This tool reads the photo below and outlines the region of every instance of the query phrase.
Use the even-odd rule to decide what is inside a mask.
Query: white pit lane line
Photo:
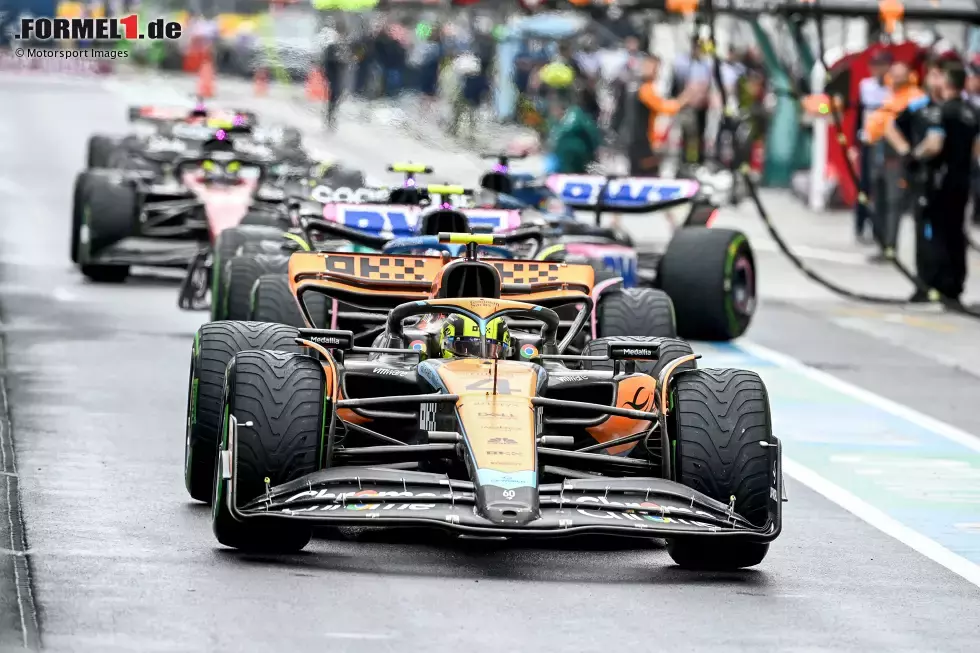
[[[980,566],[955,553],[928,537],[903,524],[887,514],[805,466],[784,456],[783,467],[785,473],[882,532],[890,536],[980,588]],[[980,453],[980,439],[963,430],[821,371],[808,366],[794,358],[754,343],[738,341],[737,347],[752,355],[817,382],[902,419],[967,448]]]

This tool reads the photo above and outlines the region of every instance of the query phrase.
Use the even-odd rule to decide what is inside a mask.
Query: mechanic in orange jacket
[[[660,63],[659,57],[651,56],[644,60],[641,66],[641,80],[637,90],[634,120],[634,132],[630,142],[628,155],[631,175],[639,175],[656,176],[659,171],[659,158],[656,154],[657,136],[656,122],[659,115],[674,116],[690,102],[707,90],[698,85],[690,85],[675,99],[664,99],[657,91],[657,86]]]
[[[913,82],[909,65],[903,62],[893,62],[889,71],[891,94],[879,109],[873,112],[867,117],[862,134],[868,156],[872,157],[869,168],[872,174],[870,186],[874,207],[872,223],[875,239],[881,249],[879,253],[872,257],[872,262],[884,262],[895,256],[901,215],[907,210],[905,170],[902,157],[885,141],[884,136],[888,127],[911,102],[923,97],[925,93]]]

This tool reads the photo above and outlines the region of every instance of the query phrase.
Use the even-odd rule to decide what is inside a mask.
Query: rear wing
[[[443,268],[451,259],[438,256],[297,252],[290,256],[288,272],[291,290],[302,302],[307,292],[320,292],[340,301],[368,310],[387,311],[404,302],[433,298],[435,285]],[[502,284],[501,298],[538,303],[565,303],[590,294],[594,283],[594,270],[591,266],[542,261],[484,259],[498,270]]]
[[[136,105],[128,107],[128,117],[130,122],[142,121],[153,122],[176,122],[188,120],[194,113],[194,109],[186,107],[170,106]],[[205,120],[205,124],[214,129],[234,127],[240,129],[251,129],[257,124],[257,118],[254,112],[222,109],[202,113],[199,117]]]
[[[390,235],[397,238],[417,235],[417,226],[423,209],[417,206],[407,205],[334,203],[324,205],[323,214],[324,219],[336,222],[346,227],[359,230],[374,235]],[[471,227],[474,231],[503,232],[514,230],[521,224],[519,211],[503,209],[475,209],[455,209],[467,216]]]
[[[694,199],[700,188],[700,184],[694,180],[647,177],[616,177],[597,175],[554,174],[547,178],[546,185],[566,206],[580,210],[592,210],[598,213],[605,211],[628,213],[648,213],[685,203]]]

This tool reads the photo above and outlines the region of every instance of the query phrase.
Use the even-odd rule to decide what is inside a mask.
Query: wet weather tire
[[[288,325],[300,328],[306,328],[306,323],[288,281],[287,274],[268,274],[261,276],[253,287],[251,319]],[[318,328],[325,328],[328,315],[327,308],[327,297],[308,291],[305,301]]]
[[[703,369],[678,373],[673,380],[670,393],[672,410],[668,418],[668,428],[676,437],[674,468],[677,481],[727,505],[734,496],[734,511],[760,528],[766,524],[770,505],[771,475],[775,468],[775,441],[772,435],[770,409],[767,391],[762,379],[755,372],[730,369]],[[677,564],[685,568],[703,570],[730,570],[753,566],[760,563],[768,552],[768,543],[747,541],[740,539],[694,536],[668,540],[668,553]]]
[[[71,259],[73,263],[77,263],[79,256],[79,250],[81,242],[81,232],[84,221],[87,178],[88,174],[85,170],[76,175],[73,192],[72,215],[72,226],[70,252]]]
[[[650,288],[630,288],[610,291],[601,295],[597,309],[597,329],[599,337],[625,336],[664,337],[673,338],[677,337],[674,319],[674,308],[670,297],[661,290]]]
[[[185,485],[191,497],[197,500],[207,502],[211,500],[216,448],[221,427],[221,409],[226,368],[233,356],[244,350],[272,350],[299,353],[302,348],[294,342],[299,333],[294,329],[283,325],[248,322],[219,321],[205,324],[198,331],[195,337],[190,367],[185,448]]]
[[[84,208],[79,218],[78,247],[75,258],[83,275],[96,282],[117,283],[124,281],[129,275],[129,266],[98,263],[98,252],[120,241],[139,232],[138,220],[137,197],[135,189],[112,173],[98,173],[90,172],[85,175],[84,187],[81,192]],[[87,237],[83,243],[82,229],[87,232]],[[73,243],[77,239],[73,233]]]
[[[100,135],[94,135],[89,138],[87,148],[87,169],[102,169],[110,167],[110,163],[118,146],[116,140],[108,136]]]
[[[756,278],[753,253],[745,235],[735,230],[692,227],[679,230],[670,242],[660,262],[657,278],[659,287],[669,295],[673,302],[676,315],[677,333],[685,339],[727,341],[741,336],[748,327],[756,306]]]
[[[238,422],[237,463],[235,479],[237,504],[239,508],[264,493],[266,477],[271,486],[278,486],[313,472],[319,468],[325,412],[330,407],[324,402],[326,381],[322,365],[310,356],[267,351],[245,351],[236,355],[229,365],[224,392],[223,419],[223,444],[228,442],[229,416],[233,415]],[[221,544],[241,550],[271,552],[293,552],[302,549],[311,539],[312,527],[292,522],[237,521],[228,510],[226,494],[230,489],[221,475],[215,474],[212,529]]]
[[[277,274],[285,277],[288,266],[288,257],[280,254],[261,254],[252,256],[240,256],[233,258],[225,268],[225,273],[229,278],[225,281],[227,306],[226,319],[235,320],[248,320],[251,316],[251,303],[253,286],[264,274]]]
[[[280,228],[271,226],[251,225],[245,225],[224,229],[215,239],[212,262],[211,321],[227,319],[227,312],[226,296],[227,292],[225,268],[232,259],[239,254],[241,249],[246,243],[264,240],[280,240],[283,232]]]
[[[635,336],[623,336],[621,337],[598,338],[590,341],[582,355],[591,356],[602,356],[608,352],[608,342],[613,341],[626,341],[641,346],[659,347],[659,358],[655,361],[636,361],[636,371],[648,374],[656,380],[664,368],[673,361],[681,357],[693,354],[693,350],[688,342],[674,338],[641,337]],[[583,369],[600,370],[614,370],[614,361],[591,361],[587,360],[583,362]],[[680,364],[678,370],[696,369],[696,360]]]

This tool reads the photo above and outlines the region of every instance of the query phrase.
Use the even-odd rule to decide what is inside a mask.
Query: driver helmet
[[[324,179],[332,171],[337,167],[337,163],[334,161],[326,159],[322,159],[311,165],[310,174],[314,179]]]
[[[480,326],[476,320],[465,316],[456,314],[448,317],[442,328],[440,339],[440,348],[443,358],[466,357],[475,357],[491,359],[504,359],[510,357],[511,345],[510,331],[502,317],[493,318],[486,323],[485,330],[481,335]]]

